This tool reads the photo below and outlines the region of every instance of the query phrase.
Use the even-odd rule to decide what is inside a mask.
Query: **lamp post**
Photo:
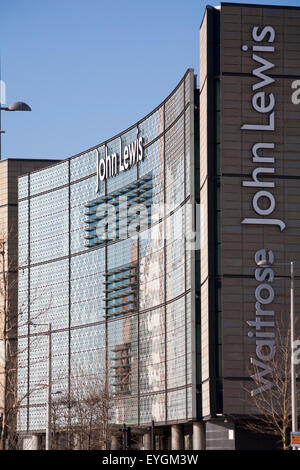
[[[4,107],[0,106],[0,161],[2,157],[2,155],[1,138],[3,133],[5,133],[5,131],[3,130],[1,130],[1,111],[31,111],[31,110],[30,106],[23,102],[15,102],[13,103],[7,107]]]
[[[156,444],[155,439],[155,423],[153,419],[152,418],[151,425],[151,444],[152,450],[155,450],[156,445],[154,444]]]
[[[297,432],[298,425],[297,408],[296,378],[296,373],[293,354],[293,347],[295,339],[295,311],[294,288],[294,263],[292,260],[290,263],[290,326],[291,334],[290,332],[291,346],[291,363],[290,367],[291,379],[291,402],[292,424],[292,433]],[[257,264],[261,267],[267,267],[272,264],[266,260],[262,260]],[[289,263],[278,263],[281,265],[286,265]],[[293,450],[297,450],[297,448],[293,446]]]
[[[47,397],[46,416],[46,435],[45,450],[50,450],[51,446],[51,412],[52,390],[52,326],[50,322],[48,325],[48,365],[47,369],[48,375],[47,373],[48,391]]]
[[[296,384],[296,374],[294,360],[293,351],[293,347],[295,339],[294,310],[294,269],[293,262],[291,262],[291,272],[290,276],[291,282],[290,290],[291,306],[291,389],[292,411],[292,432],[297,432],[297,405]],[[297,450],[297,448],[293,446],[293,450]]]

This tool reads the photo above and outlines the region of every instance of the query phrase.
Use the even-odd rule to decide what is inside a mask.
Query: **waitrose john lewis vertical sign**
[[[251,197],[251,203],[253,211],[253,217],[243,218],[241,223],[246,225],[251,224],[255,226],[277,226],[281,232],[287,227],[284,221],[273,216],[276,214],[275,173],[276,145],[275,141],[276,131],[276,96],[272,89],[272,85],[276,83],[276,78],[269,76],[275,65],[272,55],[276,49],[276,29],[272,26],[260,27],[256,25],[252,29],[253,45],[242,45],[242,52],[250,52],[253,63],[252,75],[254,79],[252,86],[251,104],[258,117],[258,123],[242,124],[241,131],[255,133],[261,138],[251,146],[251,159],[254,167],[250,178],[242,181],[242,188],[253,188],[255,192]],[[250,393],[254,395],[267,390],[273,386],[271,361],[275,358],[275,345],[276,319],[273,304],[276,294],[273,284],[275,276],[273,266],[275,253],[263,246],[253,255],[255,279],[258,284],[254,292],[255,302],[255,308],[246,323],[250,328],[248,334],[248,338],[255,338],[255,356],[250,357],[251,364],[255,366],[255,386]],[[261,123],[260,115],[263,115],[264,123]]]
[[[223,413],[254,413],[252,397],[273,387],[272,362],[276,355],[276,341],[283,318],[289,318],[289,262],[293,261],[300,266],[300,211],[300,112],[292,101],[292,84],[300,74],[300,9],[234,5],[224,3],[221,8],[220,19],[221,136],[220,190],[221,194],[221,276],[223,406]],[[296,298],[296,312],[299,307],[299,294]]]

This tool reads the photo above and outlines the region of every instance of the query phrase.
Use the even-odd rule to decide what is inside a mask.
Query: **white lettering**
[[[128,151],[128,147],[126,144],[124,151],[124,168],[127,169],[128,169],[128,160],[127,162],[129,155]]]
[[[258,26],[254,26],[252,32],[252,36],[255,41],[259,42],[264,40],[267,34],[271,35],[270,36],[268,40],[268,42],[274,42],[275,38],[275,31],[273,27],[269,26],[264,27],[261,33],[258,34],[259,27]]]
[[[275,207],[275,199],[273,195],[268,191],[258,191],[254,196],[252,201],[253,207],[256,213],[263,216],[269,215],[274,211]],[[269,206],[267,209],[263,209],[259,207],[258,202],[260,198],[264,198],[269,199]]]
[[[275,129],[275,115],[273,111],[269,116],[269,123],[264,125],[252,124],[246,124],[241,127],[242,130],[262,131],[274,131]]]
[[[133,142],[129,145],[129,150],[130,166],[131,166],[136,163],[137,159],[137,154],[138,142],[137,140]]]
[[[101,158],[99,162],[99,173],[100,181],[103,181],[105,179],[105,175],[106,167],[105,162],[103,158]]]
[[[292,94],[292,98],[291,96],[292,103],[296,105],[300,104],[300,80],[296,80],[292,82],[292,89],[296,89],[295,90]]]
[[[264,283],[265,284],[261,284],[256,288],[255,293],[255,295],[256,299],[259,303],[264,305],[269,304],[274,300],[274,291],[272,287],[268,284]],[[268,292],[268,296],[266,297],[262,297],[261,293],[263,292],[261,291],[266,291]]]
[[[274,143],[256,143],[252,148],[252,152],[253,156],[252,161],[255,163],[274,163],[274,157],[263,157],[258,155],[258,150],[263,149],[274,149],[275,146]]]
[[[253,170],[252,176],[254,181],[243,181],[242,184],[245,187],[274,187],[275,183],[274,182],[270,182],[258,181],[257,176],[260,173],[272,173],[272,175],[275,171],[274,168],[268,168],[260,167]]]
[[[269,93],[269,103],[270,104],[266,105],[266,93],[264,92],[257,92],[254,96],[253,94],[252,103],[254,108],[257,112],[262,113],[268,113],[272,111],[275,105],[275,98],[273,93]]]
[[[96,161],[97,173],[96,192],[99,192],[100,187],[99,182],[111,177],[115,176],[119,173],[126,170],[143,159],[143,138],[141,137],[138,138],[130,144],[125,146],[123,154],[122,151],[122,140],[120,136],[120,151],[118,155],[115,151],[109,155],[107,147],[105,144],[105,158],[101,158],[99,161],[99,152],[100,151],[96,150]]]
[[[263,65],[252,71],[253,75],[261,79],[261,82],[258,82],[252,86],[253,91],[269,85],[274,82],[276,80],[272,78],[264,73],[264,72],[269,70],[275,66],[274,64],[255,54],[252,55],[253,60]]]
[[[269,219],[261,218],[263,219],[255,218],[246,218],[241,221],[242,224],[267,225],[275,225],[279,226],[281,232],[282,231],[286,228],[286,225],[282,220],[278,219]]]
[[[262,370],[261,372],[257,372],[253,375],[250,377],[256,382],[258,382],[263,384],[262,386],[255,389],[251,391],[251,396],[255,396],[259,393],[261,393],[267,390],[268,390],[274,386],[273,382],[270,381],[264,378],[264,376],[273,372],[273,368],[263,362],[257,360],[251,357],[250,359],[250,363],[256,368],[260,367]]]
[[[259,359],[266,362],[270,361],[274,358],[275,352],[275,344],[274,340],[257,340],[256,343],[256,354]],[[267,347],[269,349],[269,353],[267,355],[265,351]]]

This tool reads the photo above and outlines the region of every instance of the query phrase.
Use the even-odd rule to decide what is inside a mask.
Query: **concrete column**
[[[162,435],[160,436],[159,437],[159,449],[157,450],[168,450],[168,438],[166,436]]]
[[[206,446],[205,430],[205,426],[204,422],[194,422],[193,425],[193,450],[205,450]]]
[[[184,449],[184,445],[183,430],[182,425],[180,425],[176,424],[171,426],[171,444],[172,450],[182,450]]]
[[[143,436],[143,444],[144,450],[151,450],[151,433],[145,433]]]
[[[192,450],[192,435],[188,434],[184,436],[184,449],[187,450]]]
[[[118,436],[114,435],[112,435],[111,440],[111,450],[120,450],[121,448],[121,446]]]

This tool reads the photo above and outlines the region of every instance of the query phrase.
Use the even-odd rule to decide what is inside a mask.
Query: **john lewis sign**
[[[127,170],[137,163],[143,159],[144,150],[143,147],[143,137],[137,137],[137,139],[128,145],[122,146],[122,140],[120,137],[120,149],[119,153],[115,152],[108,154],[107,144],[105,147],[105,158],[100,157],[98,148],[96,151],[97,173],[97,183],[96,192],[98,192],[100,187],[99,183],[111,177],[116,176],[122,172]]]
[[[267,124],[245,124],[240,128],[245,131],[255,131],[261,135],[265,132],[275,132],[275,113],[276,99],[275,94],[264,89],[276,81],[266,73],[273,68],[274,64],[264,56],[275,52],[275,31],[273,27],[267,26],[260,30],[258,26],[254,26],[252,33],[252,37],[256,44],[251,47],[252,53],[252,58],[259,66],[252,71],[253,76],[260,80],[254,83],[252,87],[253,94],[252,99],[252,107],[258,113],[265,116]],[[270,151],[275,151],[275,142],[257,142],[252,148],[252,160],[257,166],[252,173],[252,181],[242,181],[243,187],[250,187],[259,188],[252,200],[252,206],[255,213],[261,217],[247,218],[243,219],[242,224],[273,225],[277,225],[281,231],[285,228],[286,224],[281,220],[271,217],[276,207],[276,202],[275,197],[269,188],[275,188],[275,181],[260,180],[261,175],[274,175],[275,171],[274,166],[275,156],[263,156],[262,154],[265,150]],[[268,202],[268,208],[263,208],[261,202],[266,199]],[[243,45],[242,49],[245,53],[251,48],[247,45]],[[264,40],[272,44],[267,46],[258,44]],[[273,163],[273,167],[265,166]]]

